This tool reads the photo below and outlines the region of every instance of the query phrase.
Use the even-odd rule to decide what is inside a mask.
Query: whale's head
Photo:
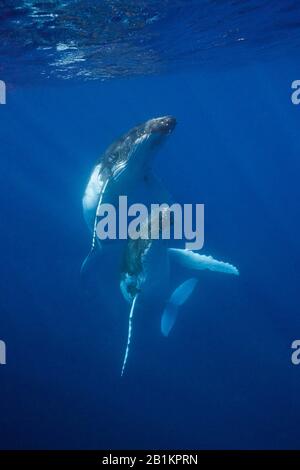
[[[142,160],[146,163],[151,160],[151,155],[157,152],[172,133],[176,126],[176,119],[172,116],[162,116],[164,117],[153,118],[138,126],[132,130],[130,136],[136,156],[140,155]]]
[[[146,166],[151,163],[152,155],[157,152],[162,145],[172,133],[176,126],[176,119],[172,116],[164,116],[149,120],[135,127],[112,144],[105,153],[103,159],[105,166],[111,168],[113,174],[117,174],[130,164],[132,170]]]
[[[172,133],[176,126],[176,121],[175,117],[171,116],[165,116],[163,117],[155,118],[148,121],[143,125],[144,127],[144,131],[145,133],[149,133],[152,137],[157,137],[164,136],[168,135]]]

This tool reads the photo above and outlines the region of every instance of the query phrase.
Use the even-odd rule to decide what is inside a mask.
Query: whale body
[[[96,229],[98,220],[97,213],[99,208],[102,203],[110,203],[117,207],[117,202],[120,195],[126,195],[141,181],[145,182],[156,191],[163,190],[163,187],[158,179],[154,174],[152,170],[152,165],[154,157],[168,137],[173,131],[176,125],[176,119],[170,115],[149,120],[135,127],[111,144],[104,153],[94,168],[87,184],[82,201],[83,211],[84,218],[92,234],[92,244],[90,252],[82,266],[82,270],[84,269],[95,252],[100,246],[99,240],[97,240]]]
[[[82,201],[84,218],[92,234],[92,244],[91,249],[82,266],[82,271],[89,265],[89,261],[104,247],[97,237],[97,227],[99,210],[102,204],[118,205],[119,196],[129,194],[137,188],[146,188],[146,195],[151,194],[151,201],[166,204],[158,213],[153,213],[140,224],[140,238],[127,240],[124,247],[119,248],[118,240],[114,240],[114,251],[111,245],[105,245],[111,262],[118,264],[117,260],[121,257],[120,289],[124,298],[130,305],[127,341],[121,372],[123,376],[127,364],[132,336],[134,316],[137,310],[141,310],[156,297],[162,299],[163,310],[161,318],[161,331],[164,336],[168,336],[176,322],[180,309],[188,300],[198,285],[201,271],[206,270],[238,275],[238,269],[233,265],[187,249],[181,249],[170,246],[170,241],[163,240],[160,236],[166,224],[170,221],[169,206],[172,198],[164,186],[153,172],[152,167],[153,157],[176,127],[176,119],[170,116],[151,119],[132,129],[109,146],[95,166],[87,184]],[[173,290],[170,289],[170,278],[173,262],[177,263],[187,271],[187,278]],[[159,232],[148,237],[144,236],[153,224]],[[113,261],[112,251],[118,253]]]

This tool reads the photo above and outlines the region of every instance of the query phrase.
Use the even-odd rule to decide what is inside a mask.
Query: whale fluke
[[[168,336],[176,321],[179,309],[188,299],[193,292],[195,287],[198,283],[198,279],[192,278],[187,280],[175,289],[166,305],[165,309],[162,316],[161,323],[161,331],[164,336]]]
[[[168,252],[171,258],[183,267],[196,272],[202,270],[209,270],[217,272],[221,272],[230,274],[239,275],[239,271],[236,267],[229,263],[216,260],[211,256],[201,255],[198,253],[185,249],[169,248]],[[162,316],[161,323],[161,331],[164,336],[168,336],[176,321],[179,311],[179,307],[183,305],[193,292],[198,280],[197,278],[191,278],[184,282],[178,287],[174,291],[168,301]]]
[[[212,256],[202,255],[193,251],[190,251],[185,249],[169,248],[169,256],[177,262],[184,267],[193,270],[204,270],[206,269],[217,272],[221,272],[230,274],[239,275],[238,269],[232,264],[214,259]]]

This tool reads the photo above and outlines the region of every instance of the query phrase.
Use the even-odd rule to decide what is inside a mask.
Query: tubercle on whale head
[[[177,122],[175,117],[171,116],[162,116],[164,117],[160,117],[149,120],[146,124],[146,132],[149,132],[149,134],[157,134],[166,135],[172,133],[176,126]]]

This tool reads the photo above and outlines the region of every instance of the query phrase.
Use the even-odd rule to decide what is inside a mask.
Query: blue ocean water
[[[7,104],[0,105],[1,199],[1,253],[0,275],[1,297],[0,338],[7,344],[7,364],[0,367],[0,447],[12,449],[137,449],[220,449],[299,448],[299,406],[300,368],[291,363],[291,343],[300,337],[299,267],[300,263],[299,236],[300,108],[291,103],[291,83],[299,78],[300,9],[297,1],[117,1],[89,2],[67,1],[2,1],[0,5],[0,79],[7,83]],[[205,203],[205,244],[202,252],[233,263],[240,268],[239,278],[204,271],[195,293],[183,308],[169,339],[160,335],[159,312],[136,317],[126,376],[119,378],[127,332],[128,306],[122,299],[115,299],[105,280],[87,293],[79,277],[80,265],[90,246],[90,236],[82,217],[81,198],[93,164],[110,143],[141,121],[168,114],[176,115],[178,126],[154,166],[178,202]]]

